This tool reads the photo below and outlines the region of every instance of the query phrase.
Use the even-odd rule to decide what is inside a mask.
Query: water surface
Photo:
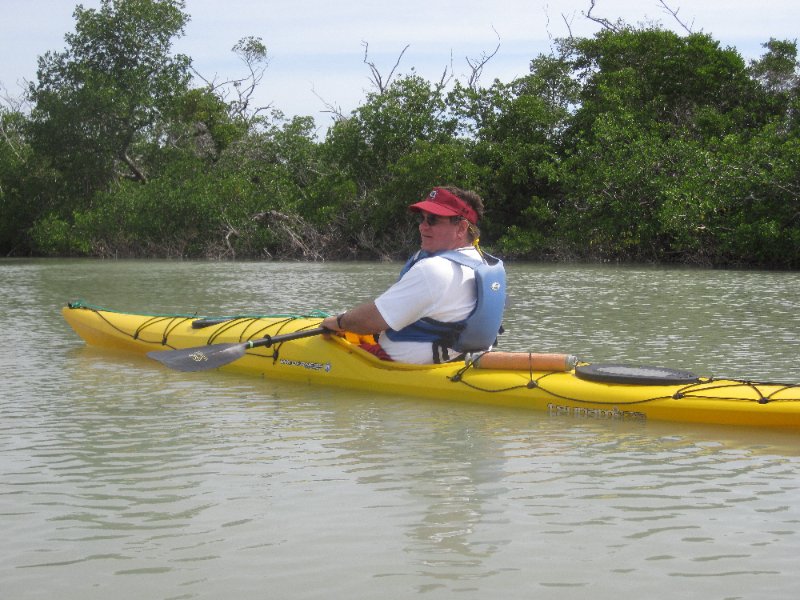
[[[0,261],[0,321],[6,334],[0,397],[0,588],[3,598],[125,599],[158,598],[576,598],[786,598],[800,590],[800,444],[796,435],[735,428],[656,423],[611,423],[553,417],[541,413],[420,400],[396,395],[332,390],[216,373],[177,374],[142,358],[87,348],[58,316],[61,305],[78,298],[121,310],[210,314],[335,311],[370,298],[394,280],[399,265],[121,261]],[[506,349],[571,351],[593,361],[638,362],[765,379],[799,381],[800,275],[788,273],[587,266],[513,265],[508,269],[513,298],[501,346]]]

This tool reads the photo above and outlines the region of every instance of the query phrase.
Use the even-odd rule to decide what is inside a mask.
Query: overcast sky
[[[228,78],[244,73],[230,49],[243,36],[260,36],[268,49],[270,64],[258,94],[260,103],[269,103],[289,115],[312,115],[322,127],[330,122],[324,101],[348,113],[361,103],[370,87],[369,68],[363,63],[365,42],[369,43],[369,57],[386,76],[405,46],[409,45],[397,71],[403,74],[414,70],[428,80],[438,80],[451,61],[457,78],[469,73],[466,57],[476,59],[501,47],[484,71],[482,82],[488,85],[495,77],[506,82],[527,72],[530,59],[549,50],[552,38],[566,36],[570,30],[575,35],[591,35],[600,28],[583,16],[592,3],[588,0],[409,0],[394,2],[380,0],[186,0],[186,9],[191,17],[184,37],[176,41],[175,50],[191,56],[196,69],[207,78]],[[733,46],[747,59],[759,57],[763,51],[762,44],[772,38],[796,40],[800,26],[800,0],[668,0],[667,4],[678,11],[679,18],[694,30],[710,34],[724,46]],[[11,96],[20,96],[20,81],[35,79],[37,57],[49,50],[63,50],[65,33],[74,30],[74,0],[0,0],[0,83]],[[656,20],[677,31],[681,28],[656,0],[597,0],[593,15],[634,24]],[[82,0],[85,8],[99,8],[101,0]]]

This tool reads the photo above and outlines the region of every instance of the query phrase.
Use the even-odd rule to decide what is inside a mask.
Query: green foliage
[[[28,254],[32,251],[29,232],[36,222],[50,211],[50,206],[59,206],[65,199],[58,193],[57,176],[33,151],[26,137],[28,117],[18,110],[7,109],[0,107],[0,254],[7,255]]]
[[[213,161],[195,152],[174,151],[155,177],[146,186],[123,178],[107,191],[96,194],[93,208],[72,215],[82,226],[68,238],[73,244],[47,247],[37,242],[40,252],[92,253],[107,256],[160,256],[171,257],[304,256],[308,251],[305,239],[317,235],[296,214],[303,211],[305,191],[313,184],[316,147],[308,137],[311,120],[300,118],[281,124],[275,123],[265,131],[255,132],[227,148]],[[67,238],[51,224],[37,239],[49,232]]]
[[[797,41],[777,40],[773,38],[762,46],[767,49],[767,53],[760,59],[753,61],[750,66],[750,71],[753,77],[769,92],[776,94],[783,94],[796,88],[798,81],[797,70],[798,66],[797,55]]]
[[[104,189],[121,172],[140,181],[146,180],[145,166],[132,151],[137,143],[151,139],[162,112],[168,110],[173,98],[186,90],[189,81],[187,56],[170,56],[172,38],[181,34],[188,17],[183,11],[183,0],[103,0],[100,10],[77,7],[75,11],[76,30],[66,36],[67,48],[64,52],[49,52],[40,58],[36,84],[30,85],[30,96],[35,105],[31,116],[30,139],[35,152],[46,159],[58,170],[74,199],[90,197],[95,191]]]
[[[242,138],[248,132],[245,124],[230,117],[228,105],[218,96],[204,88],[188,90],[184,93],[174,97],[169,109],[169,120],[161,125],[164,129],[163,137],[171,146],[188,149],[199,155],[204,155],[213,159],[233,143]],[[158,162],[152,160],[147,162],[154,165]],[[156,146],[156,151],[161,148]]]
[[[287,258],[401,258],[417,245],[417,232],[406,208],[434,186],[452,184],[477,190],[487,201],[481,241],[507,258],[625,260],[800,268],[800,88],[796,42],[770,39],[761,58],[750,63],[706,34],[681,35],[655,26],[634,28],[620,23],[593,36],[556,41],[551,54],[534,57],[528,74],[480,89],[474,82],[432,83],[413,73],[380,86],[352,114],[338,118],[320,143],[312,117],[285,118],[278,110],[266,115],[250,101],[268,63],[266,46],[258,37],[244,37],[232,49],[246,66],[246,77],[218,85],[191,86],[189,57],[171,54],[171,44],[188,21],[183,0],[103,0],[97,11],[77,6],[75,32],[66,35],[67,49],[41,57],[37,83],[30,88],[31,115],[0,107],[0,250],[5,254]]]
[[[457,87],[452,97],[457,110],[466,123],[471,123],[475,142],[471,157],[482,173],[480,188],[491,201],[487,207],[487,216],[482,228],[486,239],[498,241],[503,250],[513,256],[542,258],[555,255],[558,243],[549,236],[561,202],[559,165],[565,151],[564,136],[570,117],[570,108],[577,99],[578,84],[570,77],[570,66],[563,57],[542,56],[531,62],[531,73],[507,85],[496,82],[486,90],[473,90]]]
[[[26,120],[21,113],[0,108],[0,131],[2,135],[0,145],[0,254],[8,254],[21,245],[23,238],[21,233],[31,225],[31,213],[26,208],[25,180],[26,176],[26,164],[30,155],[30,150],[24,138],[23,131]]]
[[[625,28],[619,31],[605,30],[590,39],[577,40],[574,45],[574,64],[585,83],[581,95],[581,108],[575,122],[585,132],[589,123],[603,113],[621,111],[632,114],[640,124],[656,128],[667,134],[684,129],[692,124],[695,113],[700,107],[712,107],[721,113],[729,113],[746,105],[752,94],[753,82],[747,75],[744,62],[734,49],[720,49],[719,43],[706,34],[692,34],[682,37],[670,31],[655,28],[641,29]]]
[[[371,93],[363,105],[356,109],[351,116],[336,123],[329,131],[325,144],[330,157],[338,162],[338,166],[355,182],[362,191],[381,183],[388,176],[387,168],[413,149],[416,142],[446,143],[452,138],[456,123],[446,115],[446,106],[442,86],[434,85],[413,74],[394,81],[384,93]]]
[[[774,216],[760,218],[753,214],[741,193],[743,167],[754,158],[747,148],[764,135],[774,142],[777,131],[770,124],[781,111],[769,110],[768,91],[758,87],[735,50],[721,49],[709,36],[693,34],[682,38],[664,30],[627,30],[605,33],[575,43],[575,61],[585,82],[570,132],[573,148],[564,164],[562,183],[567,203],[575,209],[561,213],[558,227],[568,233],[576,249],[583,239],[583,256],[614,259],[675,260],[705,263],[780,264],[767,250],[783,246],[775,232],[794,237],[785,217],[777,227]],[[733,215],[745,216],[741,226],[731,228]],[[753,184],[757,174],[751,171],[745,179]],[[783,261],[783,265],[797,264],[796,258]],[[736,139],[739,145],[734,149],[730,141]],[[756,205],[766,207],[765,197]]]
[[[800,65],[797,55],[797,42],[772,39],[763,45],[767,51],[761,59],[751,62],[750,73],[761,86],[764,92],[762,96],[764,104],[763,112],[773,117],[776,122],[780,121],[787,130],[793,131],[795,135],[800,134],[800,76],[798,72]]]
[[[89,253],[91,249],[85,235],[82,235],[78,223],[70,223],[53,213],[49,213],[37,220],[31,229],[30,234],[34,249],[39,253],[46,256],[62,256],[85,255]]]
[[[662,199],[659,178],[662,165],[668,168],[668,162],[660,136],[639,128],[635,115],[608,114],[594,121],[589,142],[578,145],[572,157],[565,162],[565,191],[572,204],[572,210],[563,212],[561,223],[576,246],[583,245],[583,252],[605,258],[617,259],[628,255],[636,259],[652,258],[658,235],[657,222],[651,217],[659,208]]]
[[[779,125],[771,125],[749,139],[734,135],[726,139],[718,153],[724,158],[725,178],[720,180],[719,199],[719,217],[717,221],[718,255],[732,262],[738,262],[741,256],[747,256],[750,263],[796,269],[800,263],[800,181],[800,141],[797,136],[784,134]]]
[[[322,150],[325,160],[337,170],[327,177],[333,187],[356,192],[337,196],[342,203],[330,208],[340,218],[340,226],[349,246],[358,254],[363,250],[381,256],[392,256],[409,249],[406,241],[414,235],[407,214],[407,206],[432,187],[454,176],[476,179],[470,174],[475,170],[466,157],[463,144],[455,139],[456,119],[448,113],[444,91],[441,85],[433,85],[414,74],[394,81],[385,92],[369,94],[366,102],[348,118],[338,121],[329,131]],[[376,243],[376,237],[386,238]]]

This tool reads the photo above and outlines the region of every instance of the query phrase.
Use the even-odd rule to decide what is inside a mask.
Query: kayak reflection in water
[[[408,209],[419,214],[420,250],[411,257],[402,270],[398,281],[376,299],[324,320],[322,327],[335,331],[377,336],[374,344],[363,344],[365,348],[383,359],[419,364],[439,363],[459,358],[465,352],[486,351],[493,345],[500,330],[505,302],[506,283],[502,261],[480,250],[478,223],[484,212],[483,200],[476,192],[447,186],[434,188],[422,201],[412,204]]]

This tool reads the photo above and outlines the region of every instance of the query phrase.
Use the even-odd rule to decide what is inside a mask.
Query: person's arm
[[[322,322],[322,326],[333,331],[345,330],[358,334],[375,334],[391,329],[399,329],[410,323],[414,322],[429,312],[432,305],[441,292],[442,286],[429,284],[425,269],[419,262],[399,280],[373,301],[367,302],[338,315],[329,317]],[[452,273],[450,262],[443,259],[448,270],[444,273]],[[380,311],[377,304],[381,305]]]
[[[330,316],[324,319],[322,323],[322,327],[334,331],[348,331],[358,334],[374,334],[379,333],[389,328],[389,326],[386,322],[373,301],[359,305],[337,316]]]

